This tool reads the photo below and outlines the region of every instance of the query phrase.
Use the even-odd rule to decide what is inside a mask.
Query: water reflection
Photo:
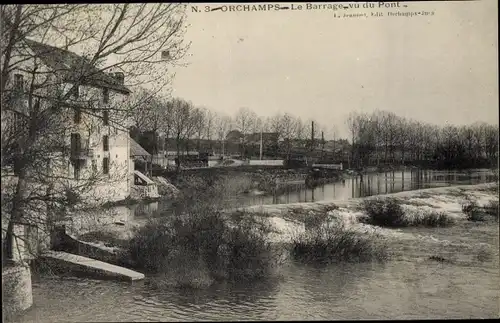
[[[305,202],[311,202],[323,200],[342,200],[367,196],[394,193],[402,191],[453,185],[476,184],[495,180],[495,175],[491,172],[480,171],[474,172],[466,172],[462,173],[425,170],[390,172],[370,174],[362,176],[357,176],[346,180],[320,186],[313,188],[307,188],[303,186],[291,188],[288,191],[277,194],[252,197],[253,196],[237,197],[235,205],[275,204]]]
[[[257,196],[245,195],[234,195],[226,201],[232,207],[243,206],[274,204],[284,204],[302,202],[312,202],[326,200],[343,200],[354,198],[428,188],[455,185],[475,184],[494,181],[496,176],[490,171],[468,171],[464,172],[450,171],[414,170],[400,171],[370,174],[348,178],[337,182],[318,186],[313,188],[309,188],[302,185],[297,185],[285,188],[276,193]],[[169,210],[171,201],[161,201],[131,206],[132,217],[146,217],[155,214],[155,210]]]

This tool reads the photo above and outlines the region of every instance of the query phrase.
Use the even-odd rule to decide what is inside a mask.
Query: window
[[[103,109],[103,119],[104,125],[109,125],[109,111],[105,109],[104,111]]]
[[[103,103],[107,104],[108,102],[109,104],[109,90],[106,88],[104,88],[103,91]]]
[[[79,124],[81,121],[81,116],[82,114],[81,109],[80,107],[76,107],[74,110],[74,122],[75,124]]]
[[[109,174],[109,158],[105,157],[104,159],[103,157],[103,174]]]
[[[80,178],[81,165],[78,161],[73,164],[74,175],[74,179],[79,180]]]
[[[105,151],[109,151],[109,137],[108,135],[104,135],[103,138],[103,150]]]
[[[24,78],[22,74],[15,74],[14,77],[14,86],[16,90],[23,91],[24,89]]]
[[[81,147],[81,141],[80,134],[78,133],[74,133],[72,134],[71,135],[71,155],[73,156],[77,156],[79,153],[80,155]]]
[[[79,86],[75,85],[73,85],[70,91],[70,97],[75,99],[79,98],[80,91],[79,90]]]

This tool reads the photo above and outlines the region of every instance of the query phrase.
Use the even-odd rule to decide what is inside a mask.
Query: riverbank
[[[381,228],[366,224],[359,221],[367,214],[363,209],[363,201],[389,198],[397,200],[401,205],[407,217],[419,214],[434,212],[438,213],[443,212],[448,216],[456,220],[456,224],[448,228],[439,228],[440,232],[445,232],[449,235],[458,235],[458,239],[462,239],[462,233],[466,230],[473,228],[478,230],[493,225],[489,222],[479,223],[468,221],[462,209],[464,203],[473,200],[480,206],[485,206],[498,200],[498,187],[496,183],[468,185],[427,189],[374,196],[365,198],[340,201],[330,201],[307,203],[279,204],[273,205],[253,206],[228,210],[225,214],[231,214],[236,211],[241,211],[246,215],[252,215],[262,218],[267,218],[274,229],[270,238],[276,242],[289,242],[293,236],[305,232],[307,227],[308,218],[327,213],[338,221],[361,230],[376,230],[388,237],[397,238],[405,238],[407,235],[401,231],[421,230],[425,232],[434,229],[424,228],[415,228],[395,229]],[[136,230],[147,223],[149,219],[145,218],[129,222],[121,226],[113,225],[104,226],[99,231],[87,234],[82,237],[85,241],[105,245],[109,247],[117,246],[117,242],[122,245],[132,238]]]
[[[182,191],[191,187],[193,181],[197,181],[224,182],[225,185],[232,188],[234,194],[245,193],[254,191],[269,192],[273,192],[283,187],[297,185],[297,183],[305,184],[310,178],[314,184],[325,183],[341,179],[343,175],[342,171],[334,170],[323,170],[320,172],[313,172],[311,167],[293,168],[286,168],[282,166],[239,166],[235,167],[205,168],[184,170],[178,173],[170,171],[165,171],[157,174],[165,177],[175,186]]]

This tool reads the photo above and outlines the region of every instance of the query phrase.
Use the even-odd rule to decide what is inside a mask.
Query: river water
[[[473,170],[466,172],[434,171],[430,170],[414,171],[404,171],[381,173],[374,173],[359,177],[348,178],[343,181],[321,185],[314,188],[309,188],[304,185],[295,185],[273,193],[253,193],[234,196],[228,202],[230,206],[243,206],[296,203],[330,200],[343,200],[374,195],[387,194],[419,189],[438,187],[442,186],[475,184],[494,181],[496,175],[490,170]],[[145,204],[139,204],[132,207],[135,217],[147,216],[159,209],[168,209],[168,201],[161,201]]]
[[[293,264],[283,269],[283,279],[276,282],[260,282],[237,286],[220,285],[204,290],[152,289],[145,283],[125,283],[65,278],[46,278],[34,284],[34,307],[23,316],[20,322],[159,321],[239,320],[392,319],[483,318],[497,318],[499,312],[498,301],[498,266],[485,267],[457,266],[422,261],[418,263],[399,261],[381,265],[362,264],[334,265],[323,268],[316,268],[304,265]]]
[[[403,255],[385,264],[349,264],[315,267],[290,261],[281,269],[281,278],[265,282],[256,282],[249,284],[220,284],[201,290],[166,288],[157,289],[148,284],[148,278],[143,282],[130,283],[72,278],[52,277],[34,278],[33,290],[35,306],[17,319],[20,322],[160,321],[243,320],[403,319],[474,318],[499,318],[498,226],[483,224],[462,224],[451,228],[439,229],[407,229],[399,230],[406,238],[392,242],[393,249],[403,250]],[[431,172],[418,178],[405,174],[388,174],[387,182],[384,174],[366,176],[362,181],[358,178],[311,189],[292,191],[276,196],[263,196],[245,197],[246,204],[306,202],[330,199],[340,199],[446,185],[467,184],[490,181],[490,174],[483,172],[468,174]],[[455,263],[438,263],[428,259],[429,255],[441,254],[447,250],[451,255],[458,246],[466,257]],[[476,261],[474,257],[482,243],[497,247],[491,261]]]

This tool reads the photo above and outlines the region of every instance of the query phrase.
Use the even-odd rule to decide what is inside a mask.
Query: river
[[[275,193],[249,194],[244,194],[233,196],[227,201],[230,206],[243,206],[296,203],[330,200],[344,200],[348,199],[420,189],[454,185],[478,184],[495,180],[495,174],[490,170],[472,170],[467,172],[451,171],[435,171],[431,170],[411,171],[404,171],[381,173],[374,173],[366,175],[348,178],[342,181],[320,185],[314,188],[309,188],[304,185],[295,185]],[[168,209],[169,201],[160,201],[144,204],[136,204],[133,208],[134,217],[144,217],[159,209],[163,210]]]
[[[158,321],[240,320],[385,319],[491,318],[498,317],[498,268],[479,268],[468,266],[455,266],[428,262],[416,263],[400,261],[382,265],[360,264],[330,266],[323,268],[316,268],[304,265],[292,264],[283,270],[284,278],[277,282],[256,283],[237,286],[220,285],[204,290],[152,289],[145,283],[126,283],[66,278],[46,278],[33,284],[35,306],[23,316],[20,322]]]
[[[498,227],[482,224],[472,226],[468,223],[450,228],[438,229],[404,229],[398,230],[407,238],[393,241],[392,247],[401,251],[401,256],[385,264],[349,264],[315,267],[290,261],[281,269],[281,279],[247,284],[219,284],[203,290],[194,290],[170,288],[156,289],[149,285],[147,278],[144,282],[130,283],[73,278],[51,277],[33,278],[34,307],[18,318],[18,322],[161,321],[240,320],[391,319],[499,318],[499,295],[498,248],[492,260],[484,262],[471,260],[482,243],[498,246]],[[244,198],[247,204],[304,202],[332,199],[340,199],[437,186],[485,182],[491,180],[491,175],[486,172],[463,173],[429,172],[426,176],[414,177],[408,174],[390,174],[386,182],[385,174],[365,176],[362,183],[359,178],[315,188],[289,192],[276,196],[257,196]],[[463,250],[464,258],[455,263],[441,263],[428,260],[429,256],[447,251],[452,255],[457,246]]]

